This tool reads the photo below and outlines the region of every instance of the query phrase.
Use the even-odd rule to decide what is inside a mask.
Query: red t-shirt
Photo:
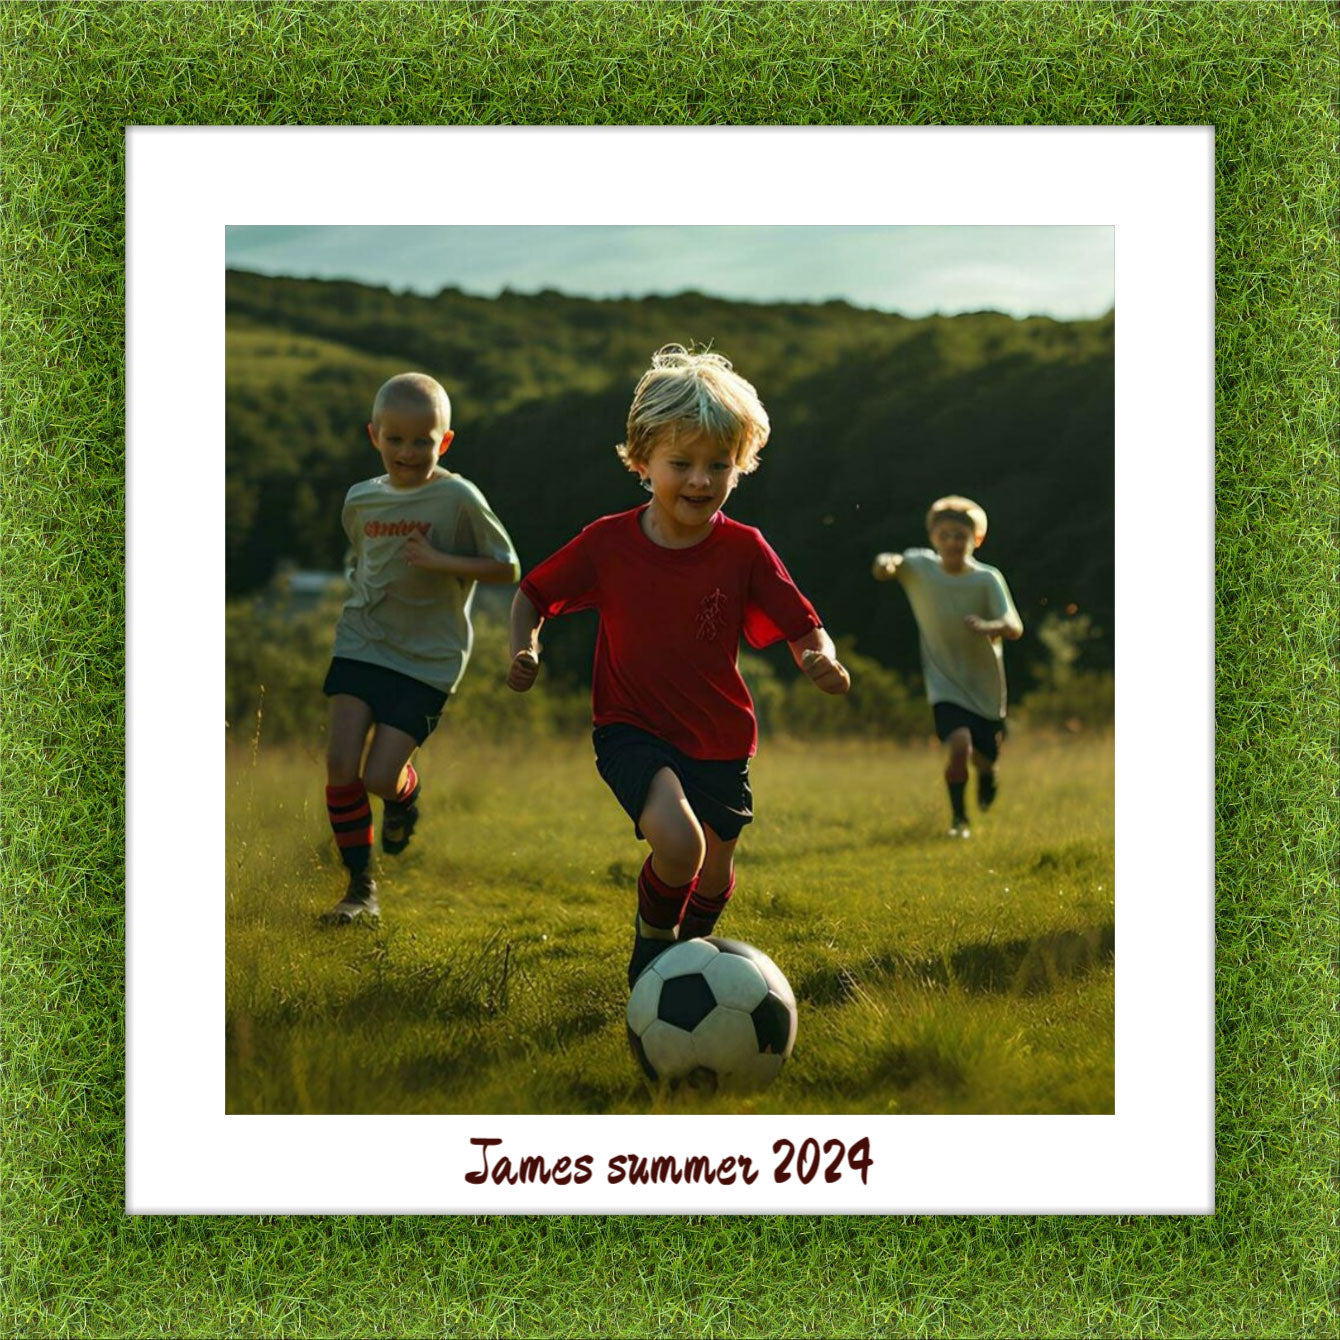
[[[520,588],[544,618],[594,608],[601,617],[592,678],[595,725],[621,722],[647,730],[695,759],[736,759],[752,756],[758,743],[753,703],[736,664],[741,634],[755,649],[800,638],[821,625],[818,616],[760,532],[718,513],[707,537],[689,549],[659,547],[642,532],[640,508],[598,519],[527,575]]]

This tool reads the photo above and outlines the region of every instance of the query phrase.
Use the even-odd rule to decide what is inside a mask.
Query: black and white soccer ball
[[[793,1050],[797,1027],[796,1000],[787,979],[768,956],[747,943],[707,936],[675,944],[656,957],[635,982],[627,1008],[628,1039],[636,1057],[650,1081],[675,1086],[683,1082],[697,1089],[735,1093],[757,1092],[770,1085]]]

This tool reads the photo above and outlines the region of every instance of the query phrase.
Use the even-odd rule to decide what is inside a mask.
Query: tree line
[[[748,304],[691,293],[633,300],[589,300],[550,291],[483,298],[448,289],[428,298],[350,282],[275,278],[231,270],[227,276],[227,579],[230,598],[264,589],[284,561],[311,568],[338,569],[346,547],[338,516],[348,486],[380,470],[364,429],[372,396],[384,378],[411,368],[436,375],[452,396],[456,439],[443,463],[478,483],[510,531],[525,568],[535,564],[598,515],[638,505],[645,497],[615,456],[634,384],[655,348],[670,341],[715,347],[757,386],[774,427],[757,472],[743,479],[727,510],[764,531],[833,632],[866,656],[906,674],[917,667],[916,635],[905,599],[868,577],[873,553],[925,543],[923,516],[929,500],[948,492],[968,493],[988,510],[992,528],[979,557],[1005,571],[1028,632],[1010,664],[1049,663],[1043,633],[1083,618],[1075,669],[1108,671],[1113,663],[1113,317],[1067,322],[986,312],[915,320],[845,304]],[[579,615],[550,639],[550,670],[580,683],[588,675],[595,621]]]

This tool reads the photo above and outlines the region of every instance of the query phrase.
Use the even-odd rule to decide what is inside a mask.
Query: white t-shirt
[[[352,549],[353,564],[348,576],[352,589],[337,626],[333,655],[382,666],[451,693],[467,665],[473,641],[470,611],[476,584],[473,580],[410,566],[403,553],[407,537],[416,530],[438,550],[461,556],[490,558],[513,565],[513,581],[519,578],[520,566],[510,538],[478,489],[468,481],[439,467],[434,477],[418,488],[396,489],[385,475],[352,486],[346,497],[341,518]]]
[[[1006,711],[1006,685],[1000,639],[986,637],[969,629],[964,620],[970,613],[991,621],[1017,614],[1005,580],[997,569],[968,558],[961,574],[946,573],[937,554],[932,549],[916,548],[905,551],[897,575],[907,594],[919,630],[922,667],[929,703],[952,702],[990,720],[1003,719]]]

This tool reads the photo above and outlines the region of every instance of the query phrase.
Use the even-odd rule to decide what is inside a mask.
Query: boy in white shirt
[[[953,494],[933,502],[925,520],[932,549],[914,548],[901,553],[880,553],[873,562],[875,580],[900,580],[918,624],[923,675],[939,738],[949,746],[945,773],[952,813],[950,836],[970,837],[964,797],[970,759],[978,774],[978,807],[985,812],[997,796],[995,766],[1005,729],[1006,691],[1001,639],[1018,640],[1024,630],[1002,573],[973,559],[973,551],[986,538],[987,520],[984,510],[970,499]]]
[[[336,631],[333,659],[323,687],[331,703],[327,758],[326,810],[350,882],[345,896],[322,920],[335,924],[378,918],[377,887],[368,869],[374,832],[369,793],[384,798],[382,850],[396,855],[407,846],[417,820],[421,784],[410,758],[435,726],[468,661],[473,641],[470,613],[476,582],[509,583],[518,580],[521,567],[505,529],[474,484],[440,467],[439,460],[452,441],[450,400],[439,383],[424,374],[404,373],[385,382],[376,396],[367,432],[387,471],[348,490],[341,519],[352,549],[351,590]]]

